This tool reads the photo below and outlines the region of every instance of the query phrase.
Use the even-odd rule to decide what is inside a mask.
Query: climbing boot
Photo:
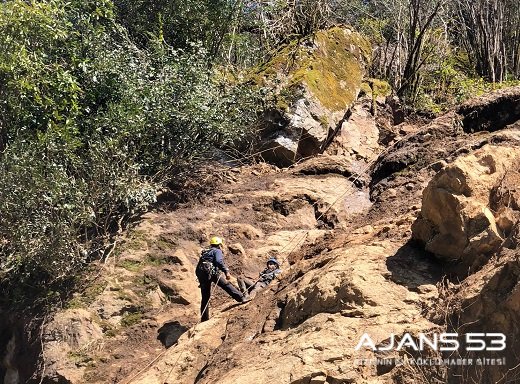
[[[244,294],[242,298],[241,303],[246,303],[252,300],[252,299],[248,294]]]

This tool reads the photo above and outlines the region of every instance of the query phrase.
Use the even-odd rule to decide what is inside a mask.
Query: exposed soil
[[[504,320],[511,335],[519,335],[515,322],[516,301],[501,303],[498,297],[510,295],[517,285],[516,248],[513,234],[500,264],[492,260],[464,282],[449,279],[454,266],[440,261],[411,239],[412,225],[421,210],[423,191],[435,174],[461,156],[470,154],[487,144],[511,146],[520,144],[517,104],[519,89],[512,89],[492,99],[477,100],[419,127],[411,123],[381,140],[385,143],[372,159],[329,152],[284,169],[262,163],[231,168],[222,166],[212,175],[207,173],[207,184],[215,187],[199,201],[172,208],[166,204],[149,213],[121,240],[103,270],[101,281],[91,298],[76,297],[73,320],[91,326],[93,333],[75,338],[87,344],[75,349],[48,331],[42,342],[66,345],[53,355],[50,350],[44,363],[47,382],[100,383],[332,383],[413,383],[423,372],[391,366],[355,366],[355,358],[375,356],[352,350],[362,333],[368,332],[383,346],[391,334],[416,333],[449,328],[447,321],[469,323],[485,313],[490,328]],[[211,298],[211,321],[199,324],[199,292],[193,270],[202,249],[212,235],[224,236],[226,260],[234,276],[256,277],[269,255],[282,260],[283,277],[247,304],[237,305],[218,287]],[[515,365],[514,348],[508,351],[508,366],[489,370],[480,382],[490,382]],[[503,180],[508,189],[494,190],[495,203],[511,197],[516,175]],[[430,382],[456,382],[456,372],[430,370]],[[478,303],[480,311],[459,312],[471,300]],[[485,309],[495,300],[500,320]],[[479,132],[483,119],[495,128]],[[497,275],[493,282],[483,283],[490,275]],[[379,126],[395,127],[379,119]],[[461,284],[471,284],[473,291]],[[64,314],[57,313],[54,321]]]

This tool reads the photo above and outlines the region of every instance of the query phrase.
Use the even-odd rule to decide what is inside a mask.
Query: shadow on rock
[[[390,280],[398,284],[406,286],[409,290],[417,291],[420,286],[427,285],[435,285],[442,279],[443,273],[441,264],[432,254],[417,247],[414,241],[410,240],[400,248],[395,255],[388,257],[386,262],[388,270],[391,272]]]
[[[167,348],[171,347],[172,345],[176,344],[181,335],[189,329],[185,326],[176,321],[171,321],[166,323],[158,330],[158,334],[157,339]]]

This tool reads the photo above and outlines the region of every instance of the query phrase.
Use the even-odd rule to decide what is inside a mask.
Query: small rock
[[[397,196],[397,192],[394,188],[390,188],[386,191],[388,196],[388,197],[392,198]]]
[[[506,233],[510,233],[514,225],[517,220],[515,213],[511,208],[507,207],[501,207],[497,214],[496,219],[496,223],[502,232]]]
[[[435,171],[436,172],[440,171],[442,169],[447,165],[446,161],[442,160],[440,160],[430,165],[429,168]]]
[[[264,325],[262,331],[264,333],[270,332],[274,331],[274,330],[276,326],[276,321],[274,320],[267,320]]]
[[[374,232],[374,227],[370,225],[366,225],[368,226],[363,227],[365,235],[366,234],[368,234]]]
[[[422,294],[427,294],[435,292],[437,292],[437,289],[435,285],[429,284],[423,284],[425,285],[420,285],[417,289],[418,292]]]
[[[234,243],[228,245],[228,248],[231,254],[240,256],[244,256],[245,255],[245,251],[243,247],[240,243]]]
[[[347,317],[363,318],[364,317],[364,313],[362,310],[356,309],[351,309],[347,310],[344,310],[340,311],[341,315]]]
[[[311,379],[309,382],[309,384],[322,384],[326,383],[327,377],[324,375],[320,375],[312,378]]]

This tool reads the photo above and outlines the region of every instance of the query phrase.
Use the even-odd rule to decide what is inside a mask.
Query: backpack
[[[197,268],[205,272],[210,279],[218,274],[218,272],[216,268],[213,263],[214,256],[213,254],[213,250],[211,249],[205,249],[201,251],[201,254]]]
[[[210,248],[206,249],[204,249],[201,251],[200,260],[203,261],[213,262],[214,260],[214,249]]]

